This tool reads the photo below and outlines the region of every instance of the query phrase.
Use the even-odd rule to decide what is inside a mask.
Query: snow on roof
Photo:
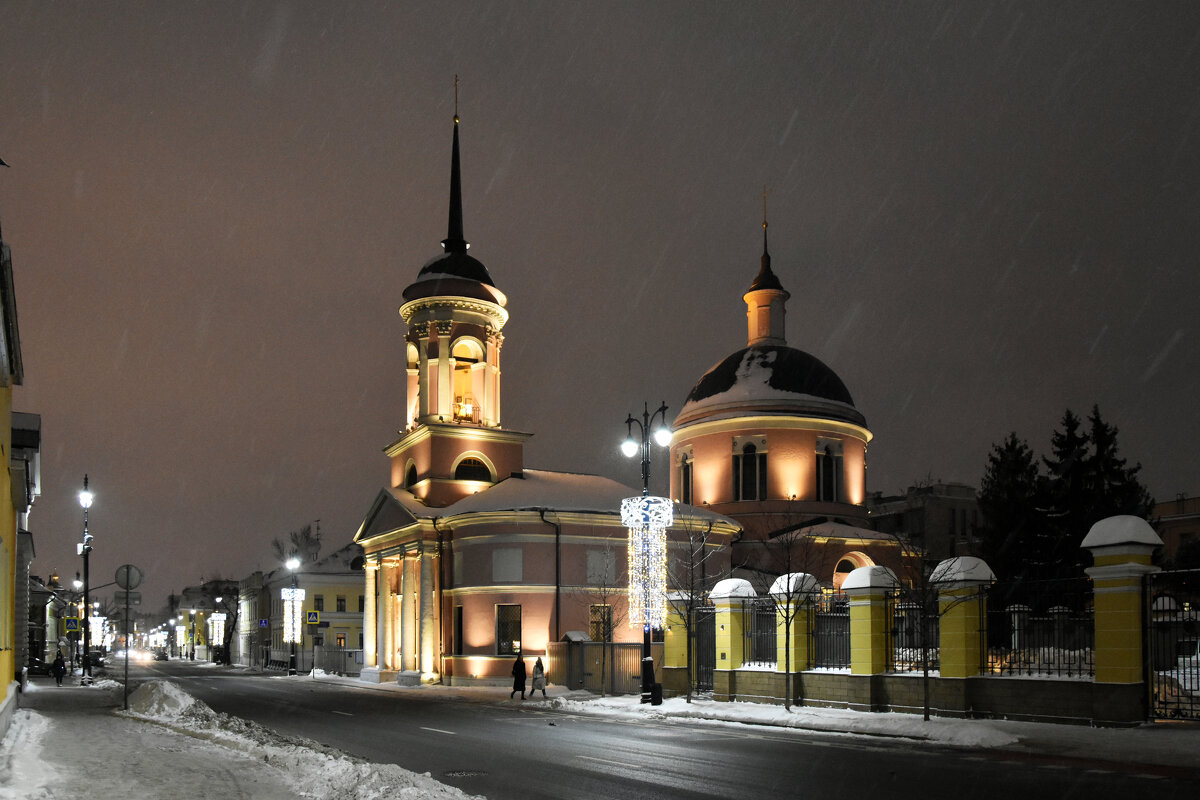
[[[1146,520],[1132,515],[1118,515],[1100,520],[1094,524],[1081,544],[1083,548],[1101,547],[1128,544],[1137,544],[1153,546],[1162,546],[1162,540]]]
[[[621,500],[639,495],[640,491],[607,478],[596,475],[525,469],[519,477],[513,476],[443,508],[429,508],[407,490],[391,489],[390,494],[417,518],[445,518],[462,514],[504,511],[538,511],[610,514],[619,517]],[[734,527],[738,524],[728,518],[701,508],[680,505],[675,516],[705,521],[724,521]]]

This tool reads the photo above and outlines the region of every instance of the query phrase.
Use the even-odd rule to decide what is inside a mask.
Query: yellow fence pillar
[[[1145,519],[1123,515],[1104,519],[1093,525],[1081,545],[1093,555],[1094,566],[1085,570],[1093,580],[1095,637],[1094,644],[1095,679],[1097,683],[1137,684],[1144,680],[1142,649],[1143,633],[1142,582],[1145,575],[1160,570],[1150,563],[1154,549],[1163,543]]]
[[[743,665],[745,654],[744,606],[746,602],[755,598],[756,594],[747,580],[730,578],[720,581],[710,593],[715,612],[715,633],[716,651],[715,670],[737,670]]]
[[[664,648],[663,667],[668,668],[687,668],[687,651],[688,629],[681,611],[687,609],[687,598],[672,594],[668,601],[664,635]]]
[[[820,590],[819,581],[812,575],[805,573],[793,573],[778,577],[769,591],[776,604],[777,644],[777,672],[796,672],[806,670],[810,665],[810,636],[813,623],[814,601]]]
[[[985,562],[975,557],[964,556],[943,560],[933,571],[930,581],[938,590],[940,676],[947,678],[964,678],[980,674],[982,665],[984,620],[986,605],[983,587],[995,581],[994,574]]]
[[[855,569],[845,579],[842,588],[849,598],[851,639],[851,673],[855,675],[870,675],[882,673],[886,670],[889,641],[890,621],[887,614],[887,594],[899,585],[893,572],[887,567],[874,565]]]

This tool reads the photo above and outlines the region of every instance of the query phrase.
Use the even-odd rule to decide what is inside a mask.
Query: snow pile
[[[473,796],[434,780],[429,773],[417,774],[395,765],[370,763],[308,739],[283,735],[250,721],[216,712],[167,681],[152,681],[130,695],[130,716],[151,720],[179,732],[249,754],[278,771],[280,777],[299,798],[319,798],[323,800],[376,800],[399,797],[409,800],[469,800]]]
[[[177,716],[197,701],[173,684],[166,681],[153,681],[142,685],[129,695],[129,709],[134,713],[154,718],[170,719]]]

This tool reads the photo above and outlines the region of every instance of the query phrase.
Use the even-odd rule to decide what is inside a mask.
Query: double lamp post
[[[88,531],[88,512],[93,500],[93,495],[88,489],[88,477],[85,473],[83,490],[79,494],[79,501],[83,511],[83,540],[77,547],[77,552],[83,559],[83,590],[84,606],[82,623],[83,627],[83,639],[84,645],[82,657],[82,665],[81,684],[86,684],[92,682],[92,674],[90,644],[90,621],[89,616],[91,609],[89,590],[89,556],[92,549],[91,542],[93,538]]]

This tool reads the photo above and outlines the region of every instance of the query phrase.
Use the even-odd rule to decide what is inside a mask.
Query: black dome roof
[[[451,251],[434,258],[424,265],[420,271],[417,280],[421,280],[428,276],[443,275],[458,277],[486,284],[494,287],[495,285],[488,271],[482,262],[464,252]]]
[[[698,402],[730,390],[741,384],[753,397],[757,383],[764,386],[763,395],[769,390],[810,396],[853,406],[853,400],[845,385],[835,372],[811,354],[790,347],[757,345],[740,350],[732,354],[708,371],[693,388],[687,399],[688,403]]]

